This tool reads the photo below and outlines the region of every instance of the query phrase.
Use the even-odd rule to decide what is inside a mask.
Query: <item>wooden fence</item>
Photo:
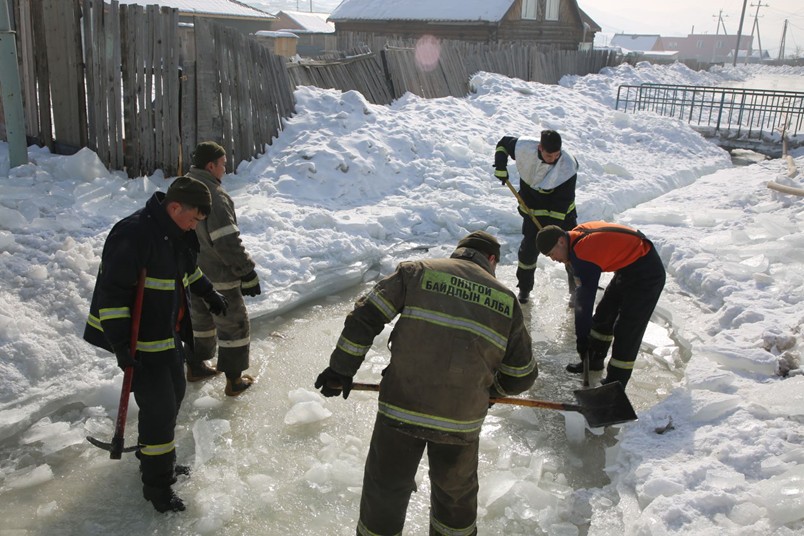
[[[222,144],[229,154],[230,170],[240,161],[261,153],[282,128],[282,119],[292,115],[294,104],[285,62],[249,38],[233,30],[197,18],[194,32],[178,28],[178,10],[155,6],[119,5],[117,0],[107,3],[97,0],[14,0],[14,16],[23,84],[26,130],[30,141],[67,154],[88,146],[111,169],[124,169],[132,177],[162,169],[167,177],[186,172],[192,150],[198,141],[214,140]]]
[[[378,53],[365,50],[341,58],[288,64],[256,41],[232,29],[196,17],[193,29],[178,25],[178,10],[155,6],[120,5],[117,0],[12,0],[20,64],[28,141],[49,147],[53,152],[68,154],[86,146],[93,150],[110,169],[124,169],[132,177],[162,169],[167,177],[186,172],[191,153],[198,141],[215,140],[227,149],[230,172],[238,163],[260,153],[282,129],[282,121],[294,113],[293,90],[300,85],[360,91],[371,103],[388,104],[408,91],[426,98],[467,95],[470,76],[481,70],[532,81],[555,83],[565,74],[585,75],[620,61],[611,53],[598,51],[582,52],[545,49],[521,44],[495,44],[432,40],[424,52],[411,41],[388,44]]]
[[[469,93],[469,79],[477,71],[487,71],[525,80],[553,84],[558,82],[562,76],[569,74],[585,75],[619,63],[620,57],[609,51],[576,51],[558,50],[516,43],[498,44],[444,41],[430,43],[430,49],[424,53],[409,42],[387,43],[379,54],[368,52],[346,58],[308,61],[288,65],[289,76],[295,85],[315,85],[320,87],[359,91],[373,104],[387,104],[409,92],[427,98],[451,96],[462,97]]]

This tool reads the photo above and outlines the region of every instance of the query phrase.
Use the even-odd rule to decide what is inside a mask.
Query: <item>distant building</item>
[[[679,61],[692,60],[704,63],[723,63],[730,62],[737,43],[737,35],[695,34],[690,34],[686,37],[664,37],[665,50],[678,52]],[[740,40],[740,53],[751,53],[753,37],[743,35]]]
[[[128,5],[132,4],[145,6],[154,5],[178,9],[179,23],[192,23],[196,17],[227,26],[246,34],[254,33],[261,30],[270,30],[275,17],[268,13],[255,8],[236,0],[119,0],[119,3]]]
[[[365,44],[376,47],[377,43],[389,40],[416,39],[425,35],[431,35],[441,39],[482,42],[515,42],[544,45],[566,50],[591,50],[595,33],[602,29],[578,5],[576,0],[488,0],[468,2],[464,0],[344,0],[330,15],[329,20],[335,24],[338,46],[343,51]]]
[[[616,34],[611,38],[610,46],[615,47],[619,47],[627,51],[639,52],[660,51],[665,50],[661,35],[656,34]]]
[[[275,31],[289,31],[294,33],[298,38],[296,46],[297,53],[301,56],[312,57],[336,51],[337,47],[335,32],[335,25],[327,20],[329,14],[291,11],[279,11],[272,26]]]
[[[258,31],[250,36],[275,55],[290,58],[297,56],[297,48],[298,36],[291,32],[287,31]]]

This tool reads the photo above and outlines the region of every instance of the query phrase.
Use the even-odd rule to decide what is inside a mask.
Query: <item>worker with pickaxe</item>
[[[171,490],[177,473],[188,473],[187,467],[177,467],[174,434],[177,414],[185,392],[184,341],[193,341],[187,306],[187,290],[204,298],[214,314],[226,314],[227,303],[197,266],[199,243],[193,229],[210,213],[211,199],[209,191],[203,183],[188,177],[176,178],[166,192],[155,192],[143,208],[115,224],[105,242],[84,336],[88,342],[114,353],[119,367],[125,372],[115,436],[111,444],[88,438],[95,445],[109,450],[113,459],[120,459],[122,451],[135,450],[140,462],[144,497],[160,512],[185,510],[184,502]],[[139,407],[138,444],[135,448],[123,448],[123,436],[130,388]]]

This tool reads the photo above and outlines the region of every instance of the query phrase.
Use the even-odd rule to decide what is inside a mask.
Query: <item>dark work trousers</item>
[[[184,374],[183,359],[180,352],[173,349],[157,353],[145,352],[137,352],[137,358],[140,362],[134,372],[132,387],[139,410],[138,432],[140,449],[138,455],[142,472],[142,481],[144,485],[159,488],[169,487],[175,482],[174,467],[176,457],[175,452],[174,435],[177,415],[185,393],[186,382]]]
[[[654,247],[647,254],[630,265],[616,272],[606,289],[601,300],[596,308],[592,321],[592,329],[600,333],[613,335],[612,353],[607,369],[606,381],[619,381],[625,386],[631,376],[635,360],[638,354],[642,339],[664,286],[666,277],[665,267]]]
[[[536,237],[538,233],[538,229],[529,215],[523,215],[522,231],[523,237],[518,252],[518,266],[516,274],[518,282],[517,286],[524,292],[530,292],[534,285],[534,275],[539,253],[536,242]],[[577,224],[577,213],[573,211],[563,220],[541,217],[536,219],[542,227],[549,225],[556,225],[567,231],[573,229]],[[571,266],[566,264],[568,279],[569,292],[573,293],[576,287],[576,283]]]
[[[431,495],[430,535],[472,536],[477,534],[476,526],[478,483],[477,471],[478,461],[478,441],[465,445],[437,443],[412,436],[382,422],[378,417],[375,423],[365,468],[358,527],[356,532],[357,536],[388,536],[401,534],[411,493],[416,490],[415,477],[425,446],[428,454]]]
[[[228,309],[226,315],[212,315],[203,299],[191,294],[191,315],[194,339],[194,350],[193,363],[197,364],[214,358],[217,350],[217,369],[224,372],[227,377],[239,377],[249,366],[250,334],[250,324],[244,299],[239,287],[231,289],[218,290],[228,300]]]

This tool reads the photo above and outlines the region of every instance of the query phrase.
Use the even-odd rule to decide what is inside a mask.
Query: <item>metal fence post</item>
[[[7,0],[0,0],[0,85],[3,89],[2,94],[2,100],[5,116],[7,139],[9,146],[9,153],[10,167],[16,167],[28,163],[27,152],[27,142],[23,111],[22,94],[19,73],[15,34],[10,27],[10,19]]]

